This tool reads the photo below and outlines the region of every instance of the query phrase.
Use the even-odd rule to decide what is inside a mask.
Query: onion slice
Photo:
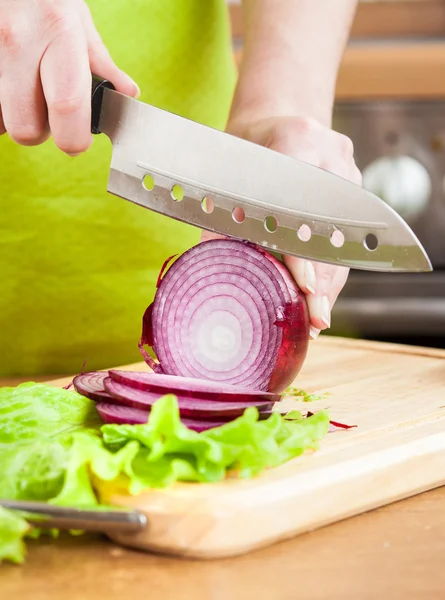
[[[143,321],[143,332],[140,349],[145,343],[153,347],[160,364],[153,366],[153,360],[144,356],[147,363],[159,373],[234,385],[248,389],[282,392],[293,382],[305,361],[309,340],[309,316],[305,298],[286,267],[271,254],[248,243],[229,239],[213,239],[198,244],[179,257],[170,267],[159,282],[153,305],[147,309]]]
[[[115,404],[101,401],[96,404],[96,409],[102,421],[106,424],[147,424],[150,412],[148,411],[126,406],[121,404]]]
[[[251,406],[255,406],[260,410],[270,409],[273,403],[262,400],[246,401],[232,401],[228,402],[199,399],[193,397],[181,396],[177,400],[180,413],[182,417],[203,418],[210,420],[218,418],[222,420],[226,420],[240,416],[244,413],[245,409]],[[143,391],[130,387],[107,378],[104,382],[105,389],[113,399],[119,401],[128,406],[145,410],[150,409],[153,404],[163,395],[156,392],[151,392]]]
[[[80,394],[96,401],[107,400],[111,398],[104,388],[104,381],[108,374],[108,372],[94,371],[92,372],[82,373],[73,378],[73,383],[74,389]]]
[[[217,401],[249,401],[264,400],[268,402],[276,402],[281,399],[281,395],[258,390],[248,389],[227,384],[170,375],[156,374],[147,372],[114,370],[108,372],[110,378],[114,381],[142,391],[153,392],[160,394],[172,393],[179,396],[186,395],[198,399],[203,399]]]
[[[128,424],[132,425],[139,424],[147,424],[150,412],[122,405],[117,405],[104,402],[99,402],[96,406],[97,410],[102,421],[107,424]],[[181,417],[181,422],[190,429],[199,432],[200,432],[226,424],[225,422],[211,421],[206,421],[184,418]]]

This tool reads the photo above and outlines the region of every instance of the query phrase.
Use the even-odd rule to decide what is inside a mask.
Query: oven
[[[331,334],[445,347],[445,99],[384,98],[368,100],[340,100],[336,102],[333,123],[334,129],[348,135],[354,143],[356,162],[363,175],[363,186],[387,201],[409,224],[426,250],[434,269],[432,273],[379,273],[353,270],[333,310]]]

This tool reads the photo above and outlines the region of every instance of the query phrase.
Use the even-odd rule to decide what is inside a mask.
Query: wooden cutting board
[[[173,555],[206,559],[237,555],[445,484],[445,351],[326,337],[310,344],[309,356],[295,385],[310,392],[329,392],[328,399],[307,404],[284,400],[289,407],[299,407],[303,412],[329,409],[332,419],[354,425],[358,428],[328,433],[318,451],[295,459],[252,480],[231,479],[217,484],[179,484],[164,490],[152,490],[135,497],[121,496],[103,490],[104,500],[140,509],[148,516],[149,526],[143,533],[131,536],[117,535],[112,538],[121,544]],[[142,365],[131,365],[128,370],[138,370]]]

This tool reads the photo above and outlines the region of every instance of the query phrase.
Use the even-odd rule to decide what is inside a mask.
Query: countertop
[[[0,596],[8,600],[114,600],[128,598],[158,600],[295,600],[299,599],[360,600],[374,599],[395,600],[445,599],[445,570],[442,565],[445,554],[445,486],[383,507],[235,558],[202,561],[174,558],[130,550],[113,544],[104,537],[93,535],[73,537],[63,534],[59,540],[46,539],[28,542],[28,556],[24,565],[18,566],[5,563],[0,566]],[[402,352],[426,357],[443,356],[443,350],[402,348]],[[335,340],[324,339],[315,342],[333,354],[338,345]],[[313,380],[321,381],[316,362],[309,360]],[[388,361],[392,347],[375,344],[374,348],[385,349],[382,360]],[[363,342],[343,340],[342,346],[359,349]],[[434,370],[434,376],[442,381],[441,365]],[[312,381],[306,370],[304,384]],[[0,381],[0,385],[17,381]]]
[[[0,586],[3,598],[10,600],[119,600],[125,598],[158,600],[319,600],[366,600],[370,599],[401,600],[434,600],[445,597],[445,571],[443,567],[445,552],[445,489],[441,488],[237,558],[207,562],[184,560],[146,554],[117,547],[95,535],[29,544],[28,561],[21,567],[6,565],[0,566]]]

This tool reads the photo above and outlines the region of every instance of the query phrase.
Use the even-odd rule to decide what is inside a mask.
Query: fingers
[[[326,292],[326,285],[321,285],[317,275],[317,263],[313,263],[309,260],[290,256],[285,256],[284,261],[287,267],[294,278],[299,288],[305,293],[307,301],[310,316],[311,332],[311,337],[316,338],[320,330],[330,327],[330,314],[331,310],[330,299]],[[323,273],[318,273],[318,275],[323,275]]]
[[[356,184],[361,186],[363,177],[361,172],[357,166],[354,162],[351,166],[349,172],[349,179]]]
[[[25,145],[32,145],[43,142],[48,135],[45,101],[43,95],[38,72],[38,67],[40,56],[39,51],[32,39],[34,23],[31,17],[24,20],[22,12],[14,13],[14,5],[8,4],[3,8],[1,17],[0,72],[0,100],[1,108],[0,133],[7,131],[11,138],[18,143]]]
[[[284,259],[287,266],[291,272],[299,288],[306,294],[315,294],[317,282],[316,279],[316,273],[314,265],[311,261],[291,256],[288,256]]]
[[[271,131],[267,132],[267,130],[262,132],[263,144],[272,149],[297,159],[311,164],[315,166],[320,166],[320,152],[318,140],[320,136],[320,128],[310,121],[299,119],[294,119],[290,121],[284,118],[280,118]],[[263,124],[263,128],[269,125],[268,120]]]
[[[310,315],[310,322],[312,327],[319,331],[330,327],[331,321],[331,304],[328,295],[307,295],[307,302]]]
[[[88,149],[92,141],[91,128],[91,72],[110,80],[119,92],[132,96],[139,96],[139,89],[132,79],[115,65],[95,28],[88,8],[83,0],[43,0],[39,2],[28,2],[24,0],[6,0],[6,5],[1,9],[0,28],[0,135],[6,131],[15,141],[23,145],[34,145],[45,141],[51,132],[56,145],[67,154],[75,155]]]
[[[349,270],[346,268],[328,264],[313,262],[309,260],[290,256],[285,256],[284,262],[294,278],[298,286],[306,295],[307,302],[310,316],[311,332],[311,336],[314,340],[321,330],[329,328],[331,324],[331,312],[339,294],[346,282]]]
[[[136,98],[140,97],[140,90],[136,83],[125,73],[117,67],[103,44],[101,42],[89,45],[89,54],[91,71],[101,77],[110,81],[115,86],[116,90],[126,95]]]
[[[38,72],[38,65],[31,63],[26,66],[19,65],[15,68],[14,62],[9,65],[10,69],[3,72],[0,81],[0,94],[2,106],[2,120],[0,124],[0,129],[6,129],[11,138],[18,143],[27,146],[39,144],[46,140],[49,134],[46,105]]]
[[[202,230],[200,241],[201,242],[207,241],[213,239],[224,239],[226,236],[208,231],[209,230]]]
[[[49,125],[55,143],[60,149],[68,154],[75,155],[87,150],[91,143],[91,78],[87,42],[79,20],[79,25],[68,30],[53,39],[49,44],[43,55],[40,66],[40,73],[45,99],[47,104]]]
[[[140,94],[139,88],[135,82],[127,74],[117,67],[110,55],[94,25],[89,9],[85,3],[82,3],[81,19],[85,28],[91,72],[98,76],[108,80],[113,83],[117,91],[129,96],[137,98]]]
[[[339,294],[346,282],[349,271],[347,268],[321,263],[315,263],[314,266],[316,274],[316,290],[314,294],[307,296],[308,307],[311,317],[311,325],[321,330],[331,327],[331,312]]]

